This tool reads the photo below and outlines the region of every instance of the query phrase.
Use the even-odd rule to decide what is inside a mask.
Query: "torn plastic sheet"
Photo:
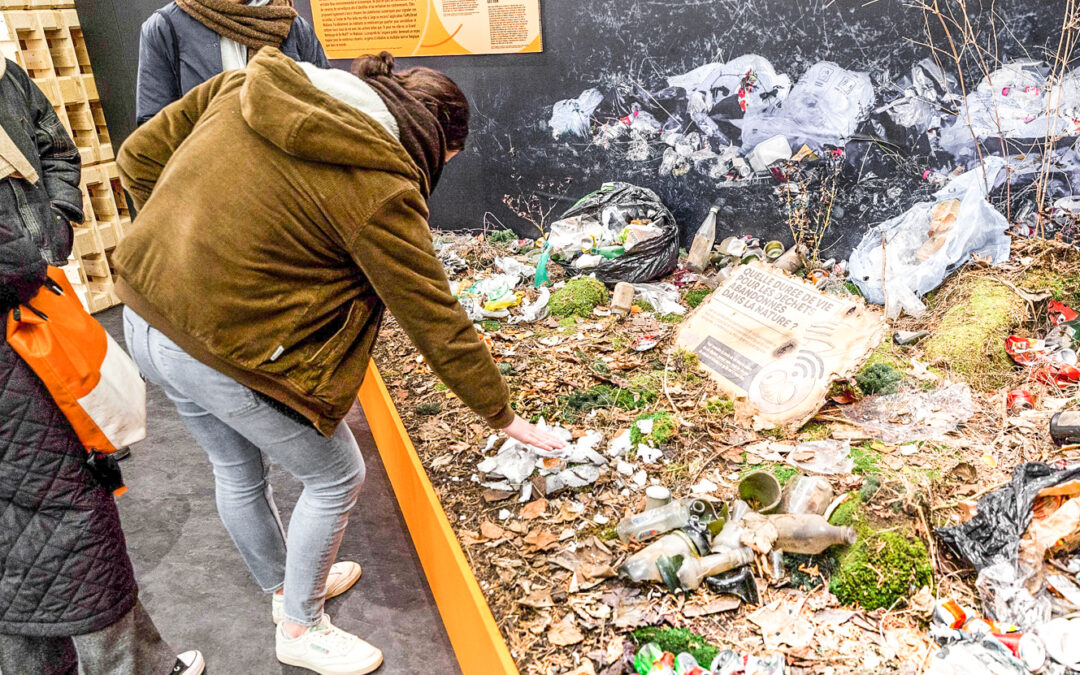
[[[958,84],[954,75],[944,72],[933,59],[928,57],[917,63],[912,69],[911,75],[897,84],[901,89],[901,95],[880,108],[875,112],[887,112],[892,121],[899,126],[913,129],[920,134],[925,133],[928,129],[940,127],[943,110],[950,109],[957,97]]]
[[[1045,489],[1080,479],[1080,463],[1059,468],[1040,462],[1028,462],[1016,467],[1008,484],[989,493],[978,500],[976,515],[962,524],[936,529],[935,534],[959,556],[972,564],[977,571],[997,563],[1017,564],[1021,538],[1031,522],[1035,500]]]
[[[526,302],[522,304],[520,314],[510,318],[509,324],[529,323],[537,321],[545,318],[550,314],[549,305],[551,293],[547,287],[542,287],[536,300]]]
[[[854,460],[851,456],[851,450],[850,441],[823,440],[803,442],[797,445],[793,451],[786,456],[788,463],[810,473],[827,475],[850,474],[854,468]],[[805,459],[799,459],[807,452],[813,455]]]
[[[1022,662],[1013,656],[1005,645],[989,634],[980,635],[949,630],[964,637],[959,640],[955,640],[935,653],[929,663],[926,675],[1025,675],[1029,672]]]
[[[945,277],[957,270],[976,254],[996,265],[1008,261],[1011,240],[1006,231],[1009,225],[1007,219],[988,202],[986,180],[993,187],[1006,162],[998,157],[988,157],[982,165],[955,178],[930,201],[918,203],[903,214],[871,229],[849,257],[850,276],[868,302],[885,306],[888,318],[897,318],[902,310],[916,317],[926,311],[921,297],[941,284]],[[954,213],[941,214],[954,206],[959,201]],[[885,260],[883,286],[883,256]]]
[[[869,76],[865,73],[845,70],[833,62],[817,62],[801,77],[780,106],[761,115],[732,120],[732,124],[741,127],[743,148],[750,148],[777,135],[785,135],[793,148],[805,144],[817,151],[826,145],[842,146],[855,132],[859,124],[869,117],[875,98],[875,92]]]
[[[791,79],[786,75],[777,73],[771,63],[763,57],[755,54],[744,54],[724,63],[708,63],[683,74],[667,77],[668,85],[685,89],[688,93],[697,92],[709,95],[713,101],[733,95],[737,95],[748,75],[753,80],[752,85],[744,97],[746,117],[756,115],[784,100],[791,89]]]
[[[658,315],[676,314],[680,316],[686,314],[686,308],[680,304],[681,296],[677,287],[673,284],[665,282],[658,282],[654,283],[634,283],[636,298],[650,303]]]
[[[577,98],[561,100],[554,104],[551,117],[548,123],[552,130],[552,137],[557,139],[564,135],[571,135],[587,139],[590,133],[591,116],[603,100],[603,95],[597,88],[591,88],[583,91]]]
[[[1049,599],[1042,592],[1034,596],[1025,584],[1034,572],[1022,565],[1017,565],[1012,562],[999,562],[981,569],[976,580],[976,585],[984,611],[988,617],[1000,623],[1014,624],[1024,629],[1030,629],[1046,623],[1051,617],[1051,605]]]
[[[949,433],[954,431],[975,413],[970,387],[965,383],[955,383],[927,392],[920,391],[867,397],[858,403],[841,407],[845,416],[874,438],[890,444],[900,444],[922,441],[939,440]]]
[[[1042,61],[1024,59],[1007,64],[984,77],[974,90],[969,93],[953,123],[941,129],[939,140],[941,147],[955,156],[974,155],[975,139],[999,138],[1038,139],[1059,135],[1076,135],[1075,124],[1068,112],[1075,112],[1080,102],[1074,98],[1078,92],[1071,73],[1064,78],[1062,85],[1051,92],[1046,79],[1048,68]]]
[[[495,455],[481,460],[477,465],[477,471],[495,479],[481,484],[507,486],[514,490],[527,487],[531,478],[538,475],[544,488],[544,494],[550,494],[566,487],[577,488],[595,482],[600,476],[602,467],[608,465],[608,460],[594,449],[603,441],[602,433],[590,431],[573,441],[571,432],[560,426],[549,426],[542,418],[537,424],[538,428],[553,434],[566,442],[568,446],[558,451],[547,452],[508,437],[501,445]],[[489,442],[488,451],[495,445]]]

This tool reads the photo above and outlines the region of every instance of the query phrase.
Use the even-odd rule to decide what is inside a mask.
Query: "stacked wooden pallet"
[[[74,227],[75,241],[72,256],[64,270],[89,311],[96,312],[117,304],[109,258],[112,250],[130,226],[130,212],[119,184],[113,150],[85,42],[73,0],[0,0],[0,54],[22,66],[44,93],[79,148],[83,167],[81,183],[86,221]]]

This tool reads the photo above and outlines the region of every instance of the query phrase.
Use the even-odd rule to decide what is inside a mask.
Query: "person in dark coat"
[[[43,93],[16,64],[0,59],[0,670],[6,675],[115,675],[180,673],[198,675],[204,671],[200,653],[188,651],[178,659],[163,641],[137,598],[137,589],[114,499],[87,462],[89,454],[40,379],[5,339],[9,310],[32,300],[45,281],[47,263],[63,265],[73,246],[71,221],[82,222],[79,152]]]
[[[292,0],[176,0],[155,12],[142,24],[138,70],[136,112],[137,124],[141,125],[170,103],[178,100],[194,87],[225,71],[244,68],[248,60],[263,46],[275,47],[294,61],[311,63],[321,68],[329,68],[329,63],[311,24],[293,10]]]

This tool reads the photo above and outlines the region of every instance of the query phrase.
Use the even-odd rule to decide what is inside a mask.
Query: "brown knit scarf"
[[[292,6],[292,0],[271,0],[269,5],[258,7],[247,6],[244,0],[176,0],[177,5],[186,13],[223,37],[231,39],[248,47],[252,55],[264,46],[279,47],[289,34],[297,12]]]
[[[398,124],[400,141],[420,169],[424,180],[421,191],[425,199],[429,198],[437,183],[445,160],[446,148],[445,133],[432,110],[434,102],[429,105],[409,92],[393,76],[363,76],[364,81],[372,87],[383,100]]]

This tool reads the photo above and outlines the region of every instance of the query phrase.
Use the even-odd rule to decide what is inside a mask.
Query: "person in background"
[[[131,231],[114,252],[129,347],[143,374],[166,391],[213,465],[219,514],[260,586],[269,593],[284,588],[280,613],[274,596],[277,659],[327,675],[362,675],[378,668],[383,656],[376,647],[334,626],[324,611],[328,575],[364,477],[363,457],[343,418],[352,407],[366,371],[385,308],[389,309],[425,358],[425,362],[481,419],[517,439],[549,451],[565,445],[513,413],[507,385],[450,286],[432,245],[427,202],[447,161],[465,147],[470,109],[463,93],[449,77],[425,67],[396,72],[389,53],[357,60],[351,73],[294,62],[276,49],[263,48],[246,69],[215,76],[133,132],[116,157],[121,179],[139,210]],[[303,482],[303,491],[285,533],[269,492],[266,457]]]
[[[197,650],[176,656],[163,641],[138,599],[134,575],[114,499],[87,461],[89,454],[40,379],[5,340],[8,311],[31,300],[45,282],[47,264],[64,265],[71,250],[73,232],[70,223],[83,221],[79,152],[43,93],[15,63],[0,59],[0,670],[6,675],[166,675],[200,675],[204,668],[202,655]]]
[[[142,25],[138,69],[136,107],[137,124],[142,124],[167,105],[179,99],[194,87],[224,71],[244,68],[252,55],[264,46],[276,47],[293,60],[313,63],[322,68],[328,68],[326,56],[312,26],[292,8],[292,0],[177,0],[154,12]]]

